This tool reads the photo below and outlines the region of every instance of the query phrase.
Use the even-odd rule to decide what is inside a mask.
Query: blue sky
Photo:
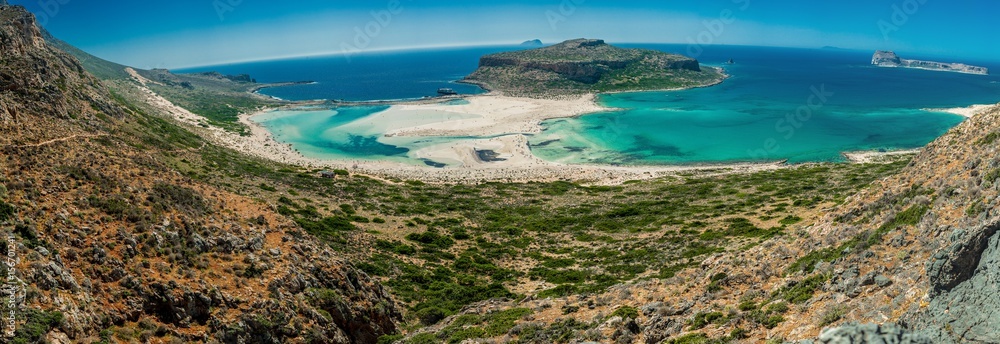
[[[1000,1],[986,0],[949,1],[939,0],[854,0],[826,1],[778,0],[626,1],[616,0],[499,0],[476,2],[413,0],[293,0],[281,1],[249,0],[96,1],[71,0],[9,0],[32,11],[53,35],[103,58],[142,68],[173,68],[285,57],[420,47],[507,44],[538,38],[550,43],[577,37],[602,38],[612,42],[647,43],[696,43],[810,47],[833,46],[858,49],[890,49],[905,53],[954,56],[960,59],[1000,61],[1000,35],[995,34],[993,22],[1000,9]]]

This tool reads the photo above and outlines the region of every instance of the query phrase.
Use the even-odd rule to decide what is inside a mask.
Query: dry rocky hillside
[[[16,259],[12,268],[2,265],[0,273],[20,290],[12,304],[4,297],[2,314],[16,313],[16,336],[4,338],[3,342],[25,343],[48,342],[305,342],[369,343],[386,333],[396,333],[402,310],[381,286],[265,204],[184,177],[160,161],[165,152],[190,149],[203,145],[201,139],[167,122],[129,107],[86,71],[76,59],[46,44],[33,16],[19,6],[0,6],[0,228],[15,244],[0,248],[0,254]]]

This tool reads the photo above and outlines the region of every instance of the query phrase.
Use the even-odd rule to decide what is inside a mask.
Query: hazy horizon
[[[604,39],[613,43],[652,43],[702,45],[740,45],[818,48],[825,46],[862,50],[894,50],[910,54],[950,56],[957,60],[1000,60],[996,47],[1000,39],[983,31],[1000,5],[984,0],[967,1],[962,5],[924,0],[847,1],[834,3],[801,3],[793,1],[722,0],[697,3],[669,3],[642,1],[620,4],[604,0],[566,0],[543,3],[516,0],[479,4],[436,3],[417,0],[383,0],[343,2],[305,0],[292,4],[263,2],[258,0],[177,1],[166,3],[111,1],[101,7],[70,0],[60,5],[58,1],[12,0],[11,4],[26,6],[54,36],[102,58],[140,68],[183,68],[299,57],[410,49],[514,44],[537,38],[548,44],[581,37]]]

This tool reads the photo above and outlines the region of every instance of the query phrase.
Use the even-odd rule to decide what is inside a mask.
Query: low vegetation
[[[547,297],[602,292],[612,285],[652,278],[667,278],[714,253],[751,247],[771,237],[787,235],[793,226],[809,223],[818,216],[814,209],[837,204],[863,186],[903,167],[907,161],[881,165],[822,164],[753,174],[706,177],[694,175],[616,186],[586,186],[568,182],[511,184],[435,185],[420,183],[385,183],[357,175],[323,180],[316,171],[295,169],[243,157],[226,150],[208,147],[196,155],[177,155],[175,163],[189,177],[228,186],[236,191],[260,195],[304,228],[345,254],[358,257],[358,268],[381,279],[398,299],[408,306],[407,319],[420,326],[432,325],[472,303],[493,298]],[[826,276],[818,275],[772,297],[782,302],[796,303],[808,298]],[[780,308],[763,304],[753,310],[753,319],[772,327],[781,321]],[[481,335],[476,328],[455,329],[455,338],[469,338]],[[619,308],[619,316],[633,317],[635,309]],[[911,223],[911,213],[904,213],[899,221]],[[711,282],[721,290],[724,275]],[[204,161],[190,164],[178,163],[181,159]],[[551,336],[547,329],[534,329],[539,333]],[[372,249],[358,251],[359,243]],[[701,320],[711,322],[718,318],[707,316]]]

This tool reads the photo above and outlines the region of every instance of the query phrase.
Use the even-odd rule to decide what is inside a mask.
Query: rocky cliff
[[[697,60],[678,55],[639,49],[622,49],[607,44],[602,40],[578,39],[543,48],[495,54],[482,57],[477,71],[465,78],[465,82],[480,84],[489,90],[511,95],[526,96],[545,96],[633,90],[652,90],[704,86],[720,82],[725,76],[715,68],[702,68]]]
[[[5,239],[0,254],[13,260],[13,266],[0,265],[5,286],[19,291],[9,303],[5,293],[0,312],[16,316],[13,342],[308,342],[371,343],[384,334],[394,333],[402,319],[400,309],[383,287],[268,205],[193,179],[165,163],[175,152],[216,148],[189,132],[125,102],[87,72],[75,58],[47,44],[32,15],[20,6],[1,6],[0,13],[0,229]]]
[[[941,71],[964,73],[970,74],[989,75],[989,68],[968,65],[959,63],[947,63],[928,61],[912,60],[902,59],[892,51],[878,51],[873,55],[872,64],[882,67],[900,67]]]

